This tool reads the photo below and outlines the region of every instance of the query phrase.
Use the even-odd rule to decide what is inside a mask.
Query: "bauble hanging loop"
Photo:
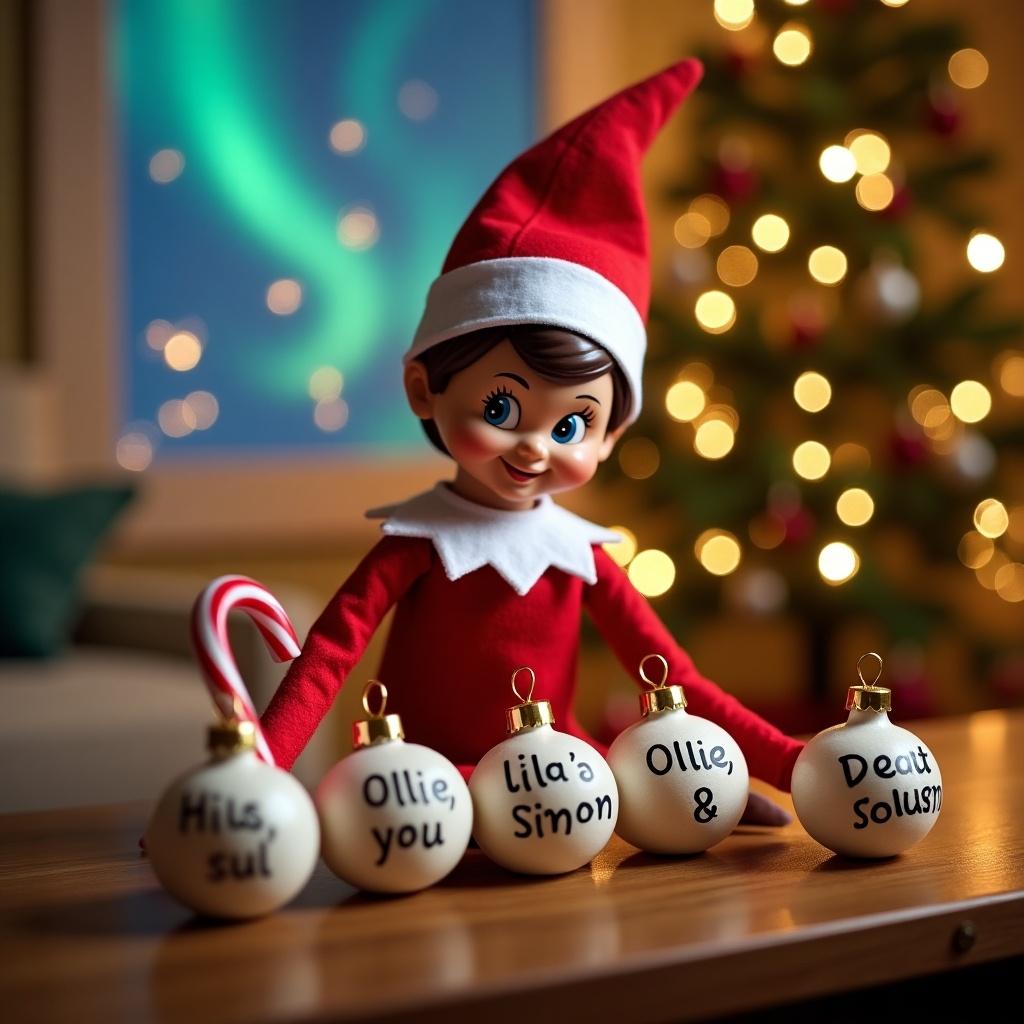
[[[889,857],[903,852],[926,835],[935,824],[943,801],[941,775],[933,754],[915,734],[890,723],[891,690],[877,685],[882,673],[882,658],[872,651],[858,659],[857,674],[861,684],[849,687],[846,706],[850,713],[846,722],[822,731],[809,742],[795,763],[791,791],[799,820],[814,839],[836,853],[858,857]],[[871,683],[866,682],[861,665],[869,656],[878,660],[878,671]]]
[[[727,836],[735,827],[747,804],[749,783],[746,761],[737,743],[716,724],[688,713],[682,686],[668,683],[669,663],[658,653],[644,656],[638,670],[641,681],[653,688],[640,692],[641,720],[628,727],[614,740],[607,757],[616,779],[621,803],[616,831],[628,842],[650,852],[673,854],[701,852]],[[658,684],[647,673],[647,665],[654,659],[664,668]]]
[[[603,848],[612,834],[618,810],[618,793],[612,772],[598,751],[581,739],[555,730],[552,706],[547,700],[533,700],[535,675],[528,665],[514,671],[511,686],[520,703],[505,712],[509,737],[495,746],[480,760],[469,782],[474,808],[474,837],[485,854],[504,868],[530,874],[558,874],[582,867]],[[516,683],[521,672],[530,672],[531,684],[525,700]]]
[[[434,749],[405,741],[400,716],[386,713],[388,694],[385,684],[371,679],[364,688],[361,701],[368,718],[353,723],[353,752],[330,769],[318,785],[315,799],[321,822],[323,859],[335,874],[356,887],[379,892],[409,892],[424,888],[442,879],[457,865],[468,845],[472,824],[472,804],[467,786],[456,766]],[[375,689],[381,697],[377,711],[371,710],[370,698]]]

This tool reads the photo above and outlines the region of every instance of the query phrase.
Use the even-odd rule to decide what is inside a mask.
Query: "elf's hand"
[[[747,806],[740,820],[741,824],[768,826],[780,826],[788,824],[793,820],[791,814],[765,797],[751,791],[748,798]]]

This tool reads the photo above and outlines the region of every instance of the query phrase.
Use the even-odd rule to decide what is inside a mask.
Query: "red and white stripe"
[[[215,703],[224,716],[230,718],[240,716],[256,724],[256,750],[262,760],[273,766],[275,760],[259,726],[258,717],[231,650],[227,630],[229,612],[235,609],[243,610],[257,626],[273,657],[280,662],[295,659],[301,650],[294,628],[280,603],[259,583],[245,576],[227,575],[213,580],[198,596],[192,610],[191,635],[194,650]]]

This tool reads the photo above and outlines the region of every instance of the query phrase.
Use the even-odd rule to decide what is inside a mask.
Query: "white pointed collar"
[[[460,497],[443,482],[401,504],[367,511],[367,518],[383,518],[382,532],[389,535],[431,539],[449,579],[453,581],[485,565],[491,565],[519,595],[525,595],[549,568],[556,568],[592,584],[597,581],[592,545],[620,540],[619,535],[563,509],[544,494],[531,509],[516,511],[493,509]]]

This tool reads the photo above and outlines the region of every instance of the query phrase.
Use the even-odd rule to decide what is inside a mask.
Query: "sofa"
[[[188,625],[192,603],[205,581],[167,574],[96,567],[86,574],[83,599],[73,641],[63,653],[49,659],[0,658],[0,812],[19,812],[120,801],[155,799],[176,775],[205,759],[205,729],[215,718],[213,706],[190,649]],[[265,708],[287,666],[274,662],[254,626],[243,613],[235,613],[229,626],[232,651],[258,710]],[[341,752],[341,729],[332,711],[295,766],[295,775],[311,789]],[[301,639],[318,611],[309,595],[298,589],[274,587],[275,594],[287,610]]]

